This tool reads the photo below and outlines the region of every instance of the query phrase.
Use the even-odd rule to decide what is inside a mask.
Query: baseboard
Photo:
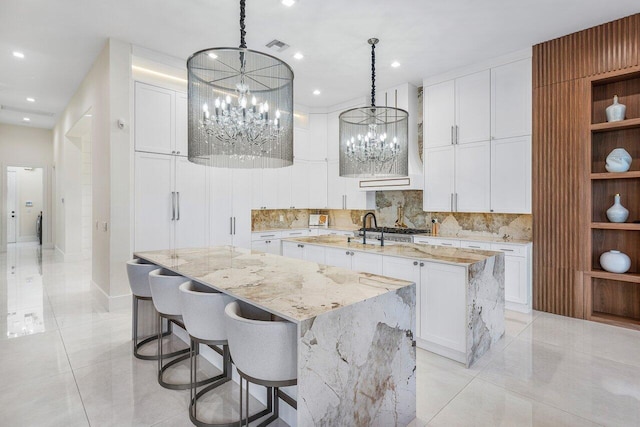
[[[445,347],[439,344],[424,340],[420,338],[416,338],[416,345],[420,348],[431,352],[450,359],[463,364],[466,365],[466,354],[462,353],[462,352]]]
[[[49,243],[51,242],[47,243],[43,243],[42,246],[43,249],[54,249],[54,247],[53,243]]]
[[[92,293],[94,297],[100,304],[105,309],[110,312],[122,311],[130,309],[131,303],[131,294],[127,294],[115,296],[110,296],[105,293],[103,289],[99,286],[92,279],[91,282]]]
[[[21,243],[26,242],[34,242],[38,241],[38,237],[34,235],[35,236],[23,236],[17,237],[17,242]]]
[[[530,305],[526,304],[522,304],[513,302],[505,301],[505,309],[513,311],[521,312],[526,314],[531,313],[532,309]]]
[[[85,255],[82,253],[66,253],[62,250],[56,245],[55,248],[56,252],[62,257],[64,261],[81,261],[87,259]]]

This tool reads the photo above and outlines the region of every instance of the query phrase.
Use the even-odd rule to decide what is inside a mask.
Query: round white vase
[[[628,271],[631,265],[631,261],[629,256],[619,251],[615,250],[611,250],[600,255],[600,264],[604,270],[614,273],[624,273]]]
[[[608,172],[618,173],[625,172],[629,170],[632,162],[632,158],[630,154],[623,148],[616,148],[608,155],[606,159],[606,163],[605,167]]]
[[[620,121],[624,120],[626,109],[626,105],[618,103],[618,97],[619,96],[615,95],[613,100],[613,104],[607,107],[605,111],[606,111],[607,121],[612,122]]]
[[[610,222],[617,223],[624,223],[628,219],[629,213],[628,209],[621,205],[620,199],[620,195],[616,194],[614,197],[614,203],[606,212],[607,217]]]

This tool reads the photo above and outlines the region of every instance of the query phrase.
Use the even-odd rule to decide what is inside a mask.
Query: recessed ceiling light
[[[29,102],[35,102],[35,99],[31,97],[27,97],[26,100]]]
[[[281,3],[286,6],[289,7],[293,6],[296,2],[296,0],[282,0]]]
[[[400,66],[401,64],[397,61],[395,61],[391,63],[391,66],[394,68],[396,68]]]
[[[24,117],[23,120],[25,122],[30,122],[30,118],[26,117]]]
[[[22,59],[26,56],[22,53],[22,52],[14,51],[13,54],[14,57]]]
[[[321,91],[317,89],[313,91],[313,94],[316,95],[320,95],[321,93]]]
[[[296,53],[295,53],[293,57],[298,60],[300,60],[304,58],[304,55],[302,53],[298,52]]]
[[[215,59],[219,58],[218,57],[215,53],[211,52],[207,54],[210,58]]]

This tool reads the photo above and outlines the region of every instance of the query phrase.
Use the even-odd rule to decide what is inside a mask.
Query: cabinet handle
[[[472,248],[479,249],[481,248],[479,246],[469,245],[468,248]]]
[[[418,264],[417,260],[416,262],[415,260],[413,263],[414,266],[417,266]]]
[[[354,256],[355,254],[352,250],[350,254],[352,256]]]
[[[454,127],[452,124],[451,129],[451,145],[454,145]]]
[[[178,151],[175,153],[179,155],[180,153],[180,151]]]
[[[237,234],[236,233],[236,217],[233,217],[233,235]]]
[[[424,262],[420,262],[420,266],[423,267],[424,267],[425,263],[424,265]]]
[[[458,193],[455,193],[455,211],[458,212]]]
[[[266,240],[265,242],[266,244],[270,244],[272,242],[270,240]]]
[[[454,196],[452,192],[451,194],[450,203],[450,208],[451,210],[449,211],[454,212],[453,207],[453,200]]]
[[[175,154],[175,150],[173,150],[172,149],[171,154]]]
[[[442,246],[454,246],[450,243],[441,243]]]
[[[292,236],[293,235],[300,235],[303,233],[301,232],[293,232],[289,234]]]
[[[270,237],[275,237],[275,235],[273,234],[270,234],[266,235],[261,235],[259,236],[263,238]]]
[[[348,251],[346,251],[346,255],[349,255],[351,253]]]
[[[177,208],[177,216],[176,220],[180,220],[180,193],[178,192],[176,192],[177,204],[176,202]]]
[[[459,144],[459,128],[457,124],[455,127],[455,141],[456,145]]]
[[[510,252],[515,252],[513,251],[515,250],[511,249],[500,248],[501,251]]]
[[[172,208],[172,216],[171,220],[174,221],[175,219],[175,192],[171,192]]]

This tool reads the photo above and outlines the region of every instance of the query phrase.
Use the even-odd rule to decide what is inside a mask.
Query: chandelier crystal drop
[[[373,38],[368,41],[372,48],[372,79],[371,106],[351,109],[340,114],[340,176],[349,177],[385,177],[408,176],[408,113],[404,110],[393,107],[381,106],[375,106],[375,49],[378,39]]]
[[[247,168],[272,168],[290,166],[293,162],[293,72],[287,64],[270,55],[247,49],[245,41],[245,0],[240,0],[241,43],[239,48],[213,48],[194,53],[187,62],[189,86],[189,160],[193,162],[218,167]]]

